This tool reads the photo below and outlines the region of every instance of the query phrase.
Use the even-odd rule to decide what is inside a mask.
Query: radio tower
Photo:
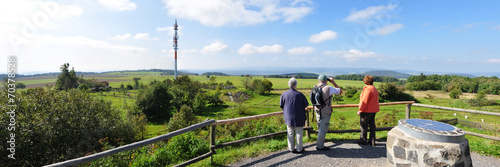
[[[173,40],[174,44],[173,45],[175,53],[175,72],[174,70],[175,79],[177,79],[177,57],[178,43],[177,41],[179,37],[178,36],[177,32],[178,28],[177,21],[175,20],[174,30],[175,32]]]

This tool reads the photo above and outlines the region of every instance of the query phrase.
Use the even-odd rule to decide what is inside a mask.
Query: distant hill
[[[363,75],[380,76],[384,76],[398,78],[407,78],[411,76],[411,75],[394,71],[390,70],[373,70],[375,71],[370,71],[362,73],[360,74]]]
[[[207,72],[200,74],[203,76],[208,76],[206,75],[213,76],[228,76],[230,75],[220,72]]]
[[[319,75],[314,73],[287,73],[289,74],[272,75],[265,75],[265,77],[272,78],[290,78],[292,77],[306,79],[313,79],[318,78]]]

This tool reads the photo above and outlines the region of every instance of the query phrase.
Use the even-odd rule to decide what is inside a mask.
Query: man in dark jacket
[[[303,133],[303,127],[305,123],[306,114],[305,109],[309,104],[305,96],[300,92],[296,91],[297,81],[295,78],[291,78],[288,83],[290,89],[282,94],[280,100],[280,106],[283,110],[284,119],[287,126],[287,130],[288,146],[289,150],[293,153],[302,153],[303,151],[302,143]],[[294,133],[296,136],[296,142],[294,139]],[[297,147],[295,150],[295,142],[297,143]]]

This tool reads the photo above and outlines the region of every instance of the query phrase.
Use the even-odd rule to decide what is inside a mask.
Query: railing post
[[[306,118],[305,127],[309,127],[309,110],[306,109],[305,111],[306,115]],[[309,139],[310,137],[310,135],[309,130],[306,130],[306,135]]]
[[[210,128],[210,151],[215,153],[215,149],[213,148],[215,145],[215,136],[216,128],[215,126],[217,125],[211,125]],[[211,155],[210,158],[210,163],[213,164],[213,155]]]
[[[406,104],[406,110],[405,119],[410,119],[410,116],[412,103],[408,103],[410,104]]]

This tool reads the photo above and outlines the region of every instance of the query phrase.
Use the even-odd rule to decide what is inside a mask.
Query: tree
[[[142,78],[136,77],[133,78],[134,84],[134,89],[138,89],[139,87],[139,80]]]
[[[139,94],[136,102],[137,108],[140,111],[145,114],[147,118],[170,118],[171,114],[171,110],[173,109],[172,101],[173,97],[169,90],[169,85],[163,82],[157,82],[146,89]]]
[[[78,86],[78,82],[77,84],[79,78],[76,75],[76,74],[73,67],[71,71],[68,70],[69,66],[69,63],[65,63],[60,67],[61,73],[56,81],[56,89],[59,90],[67,90],[72,88],[76,88]]]
[[[477,92],[479,93],[476,94],[476,98],[479,100],[485,100],[486,98],[485,99],[486,95],[486,91],[485,90],[481,90]]]
[[[459,89],[456,88],[452,90],[452,92],[451,90],[449,94],[450,98],[455,99],[459,99],[459,96],[462,95],[462,91]]]
[[[59,91],[49,87],[45,88],[37,88],[29,89],[21,93],[17,93],[15,97],[0,96],[0,106],[17,105],[15,116],[15,160],[10,159],[6,156],[11,152],[5,151],[0,151],[0,166],[41,166],[84,156],[89,153],[102,150],[104,145],[101,141],[106,141],[109,146],[115,147],[121,144],[133,142],[137,134],[134,129],[136,125],[124,119],[121,111],[112,106],[110,102],[97,99],[92,95],[76,89],[70,89],[66,91]],[[0,138],[7,140],[10,133],[6,123],[4,128],[0,128]],[[0,142],[0,148],[6,149],[10,147],[8,142]],[[9,114],[0,114],[0,120],[10,120]],[[8,98],[15,98],[15,103],[8,103]]]
[[[240,80],[245,88],[245,89],[249,89],[251,86],[252,82],[252,78],[249,76],[244,76],[246,77]]]
[[[25,87],[27,86],[23,83],[19,82],[15,84],[15,87],[21,89],[27,88]]]

